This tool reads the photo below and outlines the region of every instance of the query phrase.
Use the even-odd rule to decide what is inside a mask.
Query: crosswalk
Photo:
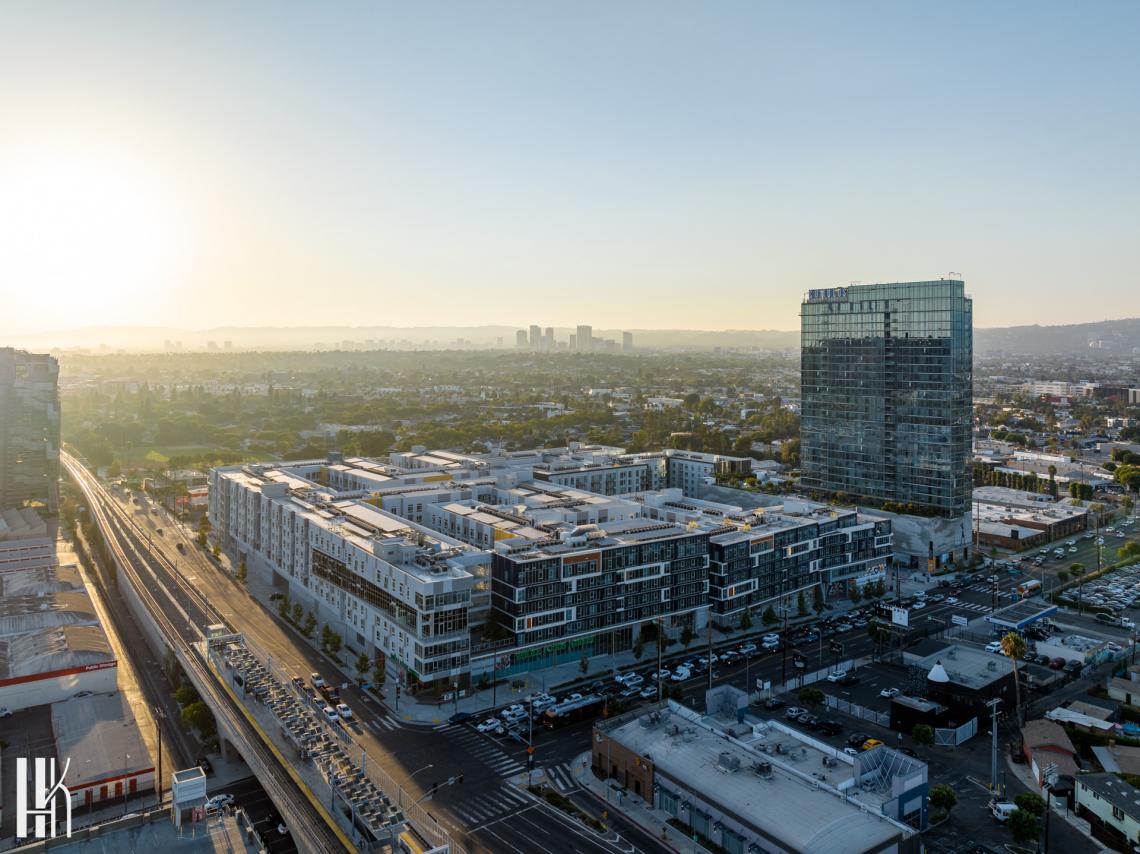
[[[525,793],[511,785],[502,784],[488,791],[472,794],[465,791],[463,798],[449,805],[449,809],[462,819],[468,831],[473,831],[484,825],[520,811],[535,804],[535,800]]]
[[[957,611],[962,610],[967,610],[982,613],[987,613],[991,611],[991,605],[982,603],[959,603],[955,605],[950,606],[951,610]]]
[[[466,753],[478,759],[501,776],[508,777],[525,771],[525,765],[509,756],[489,739],[466,726],[449,724],[436,730],[447,735],[449,739],[458,742]]]
[[[390,716],[386,715],[378,719],[366,721],[366,725],[372,730],[378,734],[385,731],[392,731],[401,728],[399,724],[392,720]]]
[[[569,763],[564,763],[557,765],[549,766],[544,769],[547,777],[560,792],[566,793],[578,788],[578,784],[575,780]]]

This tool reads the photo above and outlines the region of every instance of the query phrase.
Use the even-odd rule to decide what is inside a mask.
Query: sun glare
[[[171,288],[183,236],[161,187],[142,166],[126,158],[99,154],[39,152],[26,156],[4,156],[0,164],[0,282],[28,308],[51,311],[57,324],[113,323],[130,313],[131,301],[153,302],[155,289]]]

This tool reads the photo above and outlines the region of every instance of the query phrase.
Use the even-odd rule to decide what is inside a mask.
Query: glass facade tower
[[[972,421],[972,303],[961,280],[944,279],[935,281],[864,285],[809,291],[801,310],[801,485],[808,489],[910,505],[920,513],[951,516],[968,512],[971,489],[969,461]]]

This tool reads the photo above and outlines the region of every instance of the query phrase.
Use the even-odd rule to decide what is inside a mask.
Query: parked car
[[[842,682],[848,675],[848,670],[837,670],[828,674],[827,681],[834,683]]]
[[[1066,673],[1074,673],[1082,669],[1083,663],[1077,660],[1068,660],[1062,668]]]
[[[799,707],[791,706],[785,712],[785,718],[790,719],[795,719],[805,712],[805,710]]]
[[[494,718],[488,718],[476,725],[476,729],[481,733],[488,733],[502,735],[504,731],[504,727],[500,721]]]
[[[624,688],[619,694],[619,696],[625,698],[629,698],[639,695],[642,689],[636,685]],[[650,689],[655,691],[657,689]]]
[[[885,688],[880,691],[880,697],[891,699],[900,695],[900,689],[893,687]]]
[[[847,744],[852,747],[859,747],[866,741],[871,738],[870,734],[857,732],[848,737]]]
[[[841,724],[831,720],[821,720],[816,728],[822,733],[826,735],[832,736],[840,734],[842,730]]]
[[[742,645],[740,649],[741,655],[750,656],[757,652],[758,648],[755,643],[747,643]]]
[[[658,688],[654,686],[650,686],[640,690],[640,697],[643,699],[648,699],[655,698],[658,692]]]
[[[766,710],[773,711],[784,707],[787,703],[783,700],[775,697],[770,697],[764,701],[763,705]]]
[[[691,673],[689,669],[682,666],[675,669],[670,677],[671,681],[678,682],[686,681],[687,679],[691,678]]]
[[[1051,661],[1049,666],[1053,669],[1060,669],[1064,667],[1065,663],[1065,659],[1062,657],[1054,657]]]
[[[855,675],[853,671],[848,671],[844,677],[840,681],[840,683],[846,686],[854,685],[859,683],[859,677]]]
[[[235,800],[232,794],[223,793],[208,798],[205,803],[205,810],[208,814],[220,811],[224,807],[229,807],[233,805]]]
[[[991,641],[985,645],[985,651],[991,653],[1002,654],[1002,645],[1000,641]]]
[[[884,744],[881,740],[874,738],[868,738],[861,746],[861,750],[867,751]]]

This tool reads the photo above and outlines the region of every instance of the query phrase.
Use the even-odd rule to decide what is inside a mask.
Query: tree
[[[764,626],[768,627],[776,623],[778,619],[773,607],[770,604],[763,613],[761,619]]]
[[[292,605],[291,615],[293,624],[300,626],[304,614],[304,610],[300,602],[297,602]]]
[[[954,789],[950,785],[940,783],[930,787],[928,798],[930,804],[940,810],[947,813],[956,805],[957,799]]]
[[[289,616],[291,608],[291,604],[288,597],[282,597],[278,603],[278,614],[283,619],[289,619]]]
[[[1131,513],[1134,506],[1134,500],[1131,496],[1125,495],[1121,501],[1121,506],[1125,513]]]
[[[583,676],[588,672],[589,666],[589,659],[586,653],[582,653],[579,663],[579,669]]]
[[[327,623],[323,625],[321,632],[321,645],[322,649],[327,651],[330,645],[331,639],[333,632]]]
[[[686,624],[681,631],[680,640],[683,646],[687,647],[691,644],[695,637],[694,633],[691,627]]]
[[[1010,815],[1007,821],[1007,826],[1013,835],[1015,841],[1022,843],[1029,843],[1037,840],[1040,833],[1040,827],[1037,817],[1031,813],[1021,809],[1015,809]]]
[[[916,745],[923,746],[931,746],[934,742],[934,734],[933,730],[929,725],[923,724],[916,724],[912,729],[911,734],[911,738]]]
[[[197,731],[203,740],[209,740],[216,732],[216,724],[213,714],[205,703],[199,700],[183,707],[181,715],[184,725]]]
[[[1038,818],[1044,815],[1046,808],[1046,803],[1040,796],[1032,792],[1025,792],[1017,796],[1014,800],[1014,802],[1018,809],[1022,810]]]
[[[1125,560],[1134,557],[1140,557],[1140,542],[1130,541],[1117,550],[1118,559]]]
[[[302,627],[302,631],[306,638],[311,638],[316,627],[317,621],[315,616],[310,611],[304,615],[304,621]]]
[[[212,548],[212,553],[215,558],[219,558],[221,554],[221,548],[219,544],[215,543]]]
[[[338,655],[342,648],[343,641],[341,636],[334,631],[331,635],[328,646],[329,653],[335,657]]]
[[[1069,572],[1063,569],[1058,571],[1057,576],[1058,582],[1063,585],[1069,580]]]
[[[235,572],[235,579],[240,583],[244,585],[247,584],[248,573],[246,563],[246,559],[243,553],[240,559],[239,564]]]
[[[191,685],[183,685],[176,690],[175,694],[175,698],[180,706],[186,706],[198,701],[200,699],[196,690]]]
[[[386,671],[383,659],[377,659],[372,666],[371,680],[373,685],[378,687],[384,685],[386,678]]]
[[[740,623],[740,630],[746,631],[752,628],[753,624],[750,612],[747,608],[741,616]]]
[[[634,656],[636,660],[640,660],[643,657],[645,649],[644,644],[639,638],[634,644],[632,650]]]
[[[366,652],[361,652],[355,660],[354,667],[358,683],[363,680],[364,676],[368,671],[371,665],[371,660]]]
[[[808,707],[816,707],[822,704],[825,700],[825,695],[821,690],[812,686],[806,686],[801,688],[798,694],[799,702]]]
[[[801,589],[798,594],[797,599],[797,609],[799,617],[806,616],[807,612],[806,598],[804,593]]]
[[[1011,631],[1005,634],[1000,641],[1003,652],[1010,660],[1014,678],[1015,692],[1015,707],[1018,725],[1023,725],[1020,697],[1019,674],[1018,663],[1026,653],[1027,647],[1025,639],[1018,633]]]
[[[860,588],[858,584],[852,584],[852,585],[849,591],[849,598],[852,603],[857,605],[863,597]]]

